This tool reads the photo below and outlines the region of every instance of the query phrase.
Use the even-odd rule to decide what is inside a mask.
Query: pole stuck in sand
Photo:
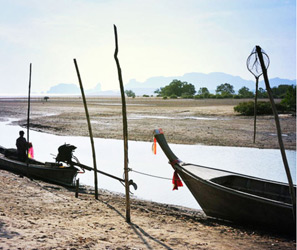
[[[97,172],[96,157],[94,143],[92,131],[91,124],[88,111],[87,104],[82,83],[81,78],[76,60],[75,58],[74,61],[74,62],[78,78],[80,86],[82,96],[85,110],[87,120],[90,139],[92,150],[93,161],[94,171],[94,177],[95,195],[95,199],[98,199],[98,185]]]
[[[128,129],[127,120],[126,107],[126,103],[124,89],[121,70],[119,61],[117,57],[118,51],[118,45],[117,28],[115,24],[114,26],[115,42],[115,49],[114,58],[116,62],[118,74],[118,77],[120,86],[122,103],[123,126],[124,147],[124,169],[125,181],[126,201],[126,222],[130,223],[131,222],[130,215],[130,200],[129,191],[128,162]]]
[[[289,188],[291,196],[293,207],[293,211],[294,219],[296,219],[296,199],[295,192],[291,175],[287,159],[283,141],[282,139],[282,135],[280,123],[277,110],[275,104],[270,86],[270,85],[267,73],[267,69],[263,58],[263,54],[265,54],[268,58],[268,55],[264,52],[260,46],[256,46],[256,50],[260,63],[262,70],[267,92],[269,97],[273,112],[274,115],[277,132],[278,140],[282,157],[287,177],[289,185]]]
[[[27,120],[27,144],[29,144],[29,136],[30,120],[30,109],[31,93],[31,84],[32,68],[32,63],[30,63],[29,72],[29,79],[28,96],[28,103]],[[27,148],[27,157],[26,161],[27,167],[27,177],[29,177],[29,148]]]

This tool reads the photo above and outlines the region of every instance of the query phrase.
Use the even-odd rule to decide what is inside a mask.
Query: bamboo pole
[[[114,26],[115,42],[115,47],[114,60],[115,58],[118,73],[118,77],[120,86],[122,103],[123,126],[124,147],[124,167],[125,181],[126,201],[126,222],[130,223],[131,222],[130,213],[130,203],[129,190],[128,163],[128,129],[127,122],[126,105],[124,89],[123,84],[122,75],[119,61],[117,57],[118,51],[118,45],[117,28],[115,24]]]
[[[27,119],[27,144],[29,143],[29,135],[30,119],[30,107],[31,91],[31,84],[32,68],[32,63],[30,63],[29,72],[29,79],[28,96],[28,102]],[[27,177],[29,177],[29,149],[27,145],[27,156],[26,162],[27,166]]]
[[[256,88],[255,95],[254,110],[254,132],[253,143],[255,143],[256,137],[256,123],[257,111],[257,107],[258,91],[258,84],[259,76],[254,78],[256,78]]]
[[[89,115],[88,110],[87,104],[86,100],[82,83],[76,59],[74,59],[74,62],[78,78],[80,86],[82,96],[85,110],[88,126],[89,133],[90,135],[90,139],[92,150],[93,161],[94,169],[94,177],[95,195],[95,199],[98,199],[98,185],[97,172],[96,157],[94,143],[92,131]]]
[[[256,50],[260,61],[266,88],[271,104],[275,120],[277,132],[278,140],[282,157],[289,184],[289,188],[293,206],[293,209],[294,221],[296,217],[296,199],[295,192],[289,167],[282,138],[281,128],[277,111],[275,104],[270,86],[266,68],[260,46],[256,46]]]

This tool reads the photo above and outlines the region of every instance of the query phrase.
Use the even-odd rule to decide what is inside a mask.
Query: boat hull
[[[205,213],[205,214],[209,216],[231,221],[241,224],[257,225],[259,227],[268,228],[274,231],[294,232],[295,230],[296,224],[293,216],[292,205],[284,203],[277,202],[252,195],[242,192],[233,190],[192,175],[179,166],[175,167],[179,174]]]
[[[255,225],[259,227],[279,232],[296,233],[296,220],[294,219],[292,202],[288,184],[263,179],[222,170],[191,164],[186,164],[179,159],[171,150],[164,136],[162,130],[155,130],[154,135],[173,168],[177,171],[205,213],[209,216],[242,224]]]
[[[0,155],[0,168],[6,170],[16,173],[28,176],[35,179],[39,179],[58,184],[65,186],[73,186],[74,184],[78,169],[74,167],[72,167],[45,166],[47,165],[41,163],[39,164],[28,164],[28,168],[26,163],[11,159],[8,158],[1,154]]]

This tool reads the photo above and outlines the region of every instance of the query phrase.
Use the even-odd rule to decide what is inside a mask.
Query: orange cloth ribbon
[[[156,155],[157,151],[156,137],[155,139],[154,137],[154,140],[152,148],[153,153]]]

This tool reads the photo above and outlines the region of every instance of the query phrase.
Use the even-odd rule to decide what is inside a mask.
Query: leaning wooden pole
[[[31,84],[32,68],[32,63],[30,63],[29,72],[29,79],[28,96],[28,102],[27,119],[27,143],[29,143],[29,136],[30,120],[30,111],[31,95]],[[27,176],[29,176],[29,151],[28,149],[30,148],[27,148],[27,157],[26,161],[27,165]]]
[[[118,44],[117,29],[115,25],[114,24],[115,44],[115,49],[114,58],[116,62],[118,74],[118,77],[120,86],[122,103],[123,126],[124,147],[124,167],[125,181],[126,201],[126,222],[130,223],[131,222],[130,215],[130,203],[129,190],[128,161],[128,129],[127,122],[126,105],[124,89],[123,84],[122,75],[119,61],[117,57],[118,51]]]
[[[92,150],[93,161],[94,169],[94,177],[95,195],[95,199],[98,199],[98,185],[97,172],[96,157],[94,143],[92,131],[89,115],[88,111],[87,104],[86,100],[82,83],[76,59],[74,59],[74,62],[78,78],[80,86],[82,96],[85,110],[88,126]]]
[[[257,108],[258,91],[258,83],[259,77],[260,76],[256,77],[256,88],[255,95],[254,110],[254,130],[253,143],[255,143],[256,137],[256,128]]]
[[[289,184],[289,188],[293,206],[293,209],[294,221],[296,217],[296,199],[295,192],[289,167],[287,159],[283,142],[282,137],[281,129],[278,115],[277,110],[275,104],[270,86],[266,68],[260,46],[256,46],[256,50],[260,61],[266,88],[271,104],[275,120],[277,131],[278,140],[282,157]]]

